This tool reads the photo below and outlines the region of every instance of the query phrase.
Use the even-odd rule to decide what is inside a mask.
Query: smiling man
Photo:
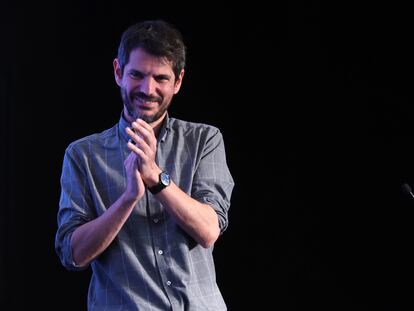
[[[88,296],[88,310],[227,310],[226,305],[217,284],[213,256],[214,243],[228,226],[228,213],[234,182],[227,165],[223,138],[219,129],[210,125],[185,121],[169,116],[168,109],[174,96],[178,93],[183,82],[186,52],[181,33],[172,25],[164,21],[154,20],[131,25],[122,35],[117,57],[113,63],[116,82],[120,88],[123,106],[119,122],[110,129],[80,139],[70,144],[65,151],[61,179],[61,191],[55,247],[62,263],[67,269],[75,271],[92,267],[92,274]]]

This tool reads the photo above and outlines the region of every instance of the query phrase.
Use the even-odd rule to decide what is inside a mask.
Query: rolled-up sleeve
[[[61,179],[61,190],[57,220],[58,227],[55,238],[55,249],[64,267],[70,270],[81,270],[87,267],[78,267],[74,262],[72,256],[71,237],[73,232],[76,228],[89,221],[93,218],[93,213],[91,209],[92,202],[85,171],[82,167],[82,157],[75,150],[74,146],[70,145],[65,152],[63,163]]]
[[[235,184],[227,164],[225,148],[223,137],[219,130],[215,128],[215,131],[209,133],[194,176],[192,190],[192,197],[200,202],[207,204],[215,210],[218,216],[220,229],[221,234],[225,231],[228,225],[228,211],[230,207],[230,198]]]

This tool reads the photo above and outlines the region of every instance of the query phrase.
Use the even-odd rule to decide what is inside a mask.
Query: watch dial
[[[169,185],[170,181],[170,178],[168,174],[166,173],[162,173],[160,177],[161,177],[161,182],[165,185]]]

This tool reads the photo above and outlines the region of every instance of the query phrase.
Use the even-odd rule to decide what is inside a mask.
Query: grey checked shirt
[[[136,206],[112,244],[97,258],[91,263],[92,273],[88,296],[88,310],[184,310],[188,311],[203,310],[226,310],[226,306],[217,284],[213,256],[213,247],[205,249],[199,245],[181,229],[156,198],[146,191],[146,195]],[[99,216],[120,197],[126,186],[126,176],[123,162],[130,152],[126,145],[129,138],[124,128],[131,125],[121,117],[117,125],[100,133],[83,138],[70,144],[65,152],[61,180],[61,194],[57,219],[58,225],[55,243],[56,251],[63,265],[70,270],[80,270],[73,263],[71,249],[71,235],[77,227]],[[169,172],[173,181],[185,192],[198,201],[208,204],[217,212],[221,233],[226,229],[228,222],[228,213],[234,182],[226,163],[225,150],[222,134],[216,127],[198,123],[191,123],[167,116],[159,136],[156,159],[159,166]]]

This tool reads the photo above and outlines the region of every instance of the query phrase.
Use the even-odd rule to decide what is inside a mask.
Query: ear
[[[177,94],[179,92],[182,82],[182,81],[184,74],[184,69],[182,69],[178,77],[178,79],[176,79],[174,86],[174,94]]]
[[[122,72],[121,67],[117,58],[115,58],[113,62],[114,72],[115,80],[118,86],[121,86],[122,76]]]

